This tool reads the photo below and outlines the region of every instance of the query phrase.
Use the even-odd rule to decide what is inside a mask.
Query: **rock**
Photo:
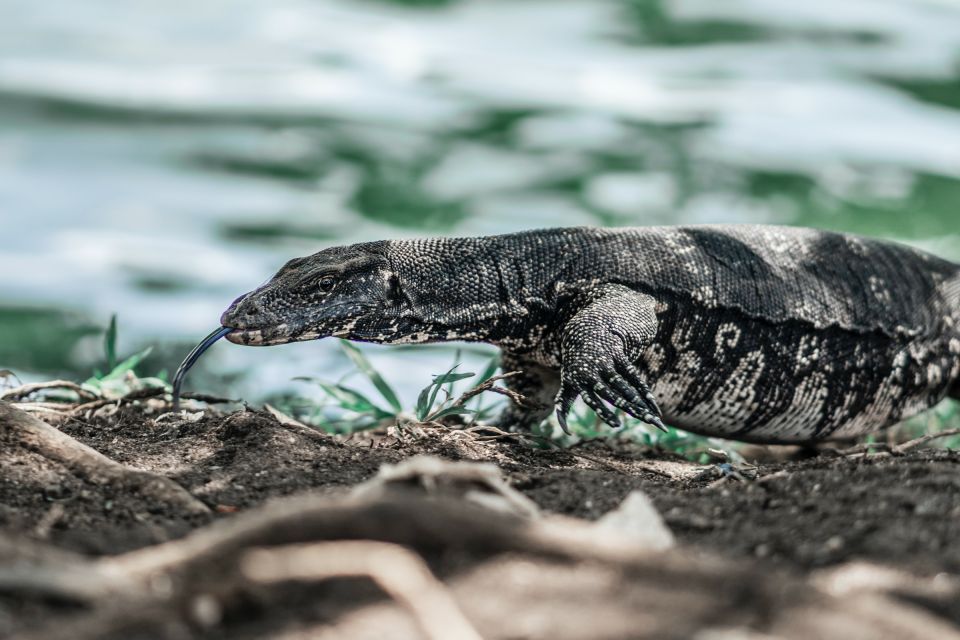
[[[674,536],[647,495],[641,491],[635,490],[626,497],[619,507],[605,514],[594,526],[605,532],[631,538],[636,542],[651,550],[664,550],[674,547],[676,543]]]

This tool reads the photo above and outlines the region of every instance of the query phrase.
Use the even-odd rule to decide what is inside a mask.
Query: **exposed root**
[[[925,435],[906,442],[893,448],[894,454],[903,454],[913,449],[921,446],[933,440],[945,437],[960,435],[960,428],[955,428]]]
[[[137,401],[161,396],[165,389],[153,387],[154,388],[136,389],[120,397],[112,398],[99,397],[85,403],[78,404],[70,408],[71,415],[79,415],[88,412],[95,411],[103,407],[111,405],[119,406]]]
[[[400,486],[418,485],[429,494],[437,494],[465,499],[504,513],[511,513],[532,519],[540,515],[538,506],[524,495],[511,487],[504,481],[498,468],[492,464],[469,462],[453,462],[430,456],[420,455],[394,465],[384,465],[374,478],[355,487],[352,494],[356,497],[379,497]]]
[[[653,553],[619,529],[558,517],[532,519],[490,511],[459,499],[425,498],[397,488],[431,475],[437,484],[486,482],[486,473],[452,463],[428,470],[419,463],[389,470],[379,484],[393,490],[373,499],[359,494],[337,499],[311,495],[279,500],[201,528],[182,539],[112,557],[91,560],[34,543],[0,539],[0,591],[72,600],[89,608],[68,622],[45,628],[23,638],[85,640],[128,637],[191,637],[216,624],[252,590],[265,596],[285,582],[367,577],[412,615],[426,637],[477,640],[485,619],[456,586],[475,564],[505,558],[547,570],[543,583],[526,588],[551,588],[549,567],[574,566],[612,576],[610,583],[643,595],[648,625],[659,618],[702,628],[727,628],[738,633],[722,637],[753,637],[757,628],[777,637],[957,638],[941,619],[890,597],[888,589],[834,595],[833,587],[850,581],[824,583],[820,588],[787,575],[676,549]],[[442,583],[430,572],[422,558],[443,558],[452,554],[471,561],[445,570]],[[653,628],[638,627],[636,637],[664,637]],[[909,583],[899,579],[890,583],[899,593],[910,588]],[[504,595],[490,591],[493,603]]]
[[[97,398],[91,401],[76,405],[70,408],[71,415],[77,415],[94,411],[106,406],[114,405],[118,406],[152,398],[159,398],[165,396],[167,392],[164,388],[151,387],[142,389],[136,389],[118,398]],[[189,393],[182,393],[181,398],[201,401],[210,404],[238,402],[235,400],[205,394]]]
[[[93,400],[97,399],[97,395],[74,382],[65,380],[48,381],[24,384],[2,392],[0,392],[0,400],[21,400],[38,391],[54,389],[62,389],[72,391],[81,399]]]
[[[33,402],[27,403],[18,403],[18,408],[24,412],[49,415],[59,418],[68,418],[72,415],[69,409],[69,405],[65,405],[60,403]]]
[[[316,581],[340,577],[368,577],[410,613],[429,640],[481,640],[481,636],[466,618],[444,585],[435,578],[421,558],[399,545],[365,541],[349,541],[286,546],[278,548],[254,550],[244,555],[241,561],[241,572],[251,581],[269,584],[287,581]]]
[[[60,463],[89,482],[100,485],[113,484],[140,492],[149,500],[174,506],[189,514],[206,513],[209,509],[172,480],[152,473],[130,468],[111,459],[65,434],[46,423],[6,402],[0,402],[0,441],[6,446],[20,446],[36,452],[48,459]]]
[[[104,407],[113,405],[117,407],[153,398],[160,398],[168,394],[167,390],[161,387],[151,387],[135,389],[119,397],[106,397],[71,381],[57,380],[53,381],[24,384],[0,392],[0,400],[14,401],[19,402],[21,410],[40,413],[54,413],[61,416],[75,416],[90,413]],[[66,390],[77,394],[78,401],[48,401],[41,399],[22,402],[34,394],[51,390]],[[235,403],[237,400],[199,393],[184,393],[180,396],[185,399],[197,400],[209,404]]]
[[[903,455],[936,439],[960,435],[960,427],[927,434],[906,442],[896,445],[883,442],[863,443],[846,449],[838,450],[837,454],[844,457],[853,458],[863,457],[871,454],[880,456]]]

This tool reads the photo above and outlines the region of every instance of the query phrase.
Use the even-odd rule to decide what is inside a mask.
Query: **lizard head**
[[[290,260],[264,285],[236,299],[221,316],[221,325],[233,329],[226,337],[233,343],[250,345],[270,345],[335,336],[359,340],[384,341],[397,332],[397,318],[400,308],[399,280],[391,269],[379,242],[326,249],[311,256]]]

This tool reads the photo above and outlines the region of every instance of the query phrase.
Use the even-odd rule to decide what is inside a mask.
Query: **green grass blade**
[[[108,370],[113,370],[117,365],[116,345],[117,339],[117,313],[111,315],[110,322],[104,336],[104,348]]]
[[[135,369],[145,358],[149,356],[153,349],[151,346],[138,353],[131,356],[118,364],[110,371],[99,378],[92,378],[86,382],[90,384],[95,384],[99,380],[99,382],[116,380],[123,377],[127,372]]]
[[[458,347],[455,351],[453,362],[455,367],[461,362],[462,350]],[[447,381],[447,385],[446,394],[448,399],[453,396],[453,389],[454,385],[453,381]]]
[[[431,411],[436,401],[436,398],[442,388],[444,377],[451,375],[455,369],[460,365],[457,363],[452,366],[447,372],[438,376],[435,376],[431,385],[432,390],[427,403],[427,414]]]
[[[471,372],[457,373],[451,373],[449,372],[435,377],[433,384],[451,384],[458,381],[473,377],[477,374]]]
[[[432,383],[422,389],[418,396],[416,408],[416,416],[419,421],[423,422],[430,410],[429,398],[430,392],[435,385]]]
[[[335,400],[340,408],[358,413],[372,413],[378,418],[391,417],[393,414],[376,405],[366,395],[352,388],[337,384],[331,384],[318,381],[316,384],[329,396]]]
[[[381,395],[394,410],[397,414],[402,411],[402,406],[394,390],[374,368],[370,362],[356,346],[344,340],[341,340],[341,346],[346,354],[354,364],[372,383]]]
[[[486,367],[480,375],[476,383],[477,384],[481,384],[495,375],[500,366],[500,359],[499,355],[495,355],[490,360]]]

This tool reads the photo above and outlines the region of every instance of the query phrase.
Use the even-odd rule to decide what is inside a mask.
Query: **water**
[[[233,298],[263,282],[286,259],[338,243],[429,234],[481,234],[557,225],[758,222],[802,224],[896,238],[960,260],[960,6],[948,0],[681,0],[673,1],[519,0],[348,2],[310,0],[154,2],[0,0],[0,364],[27,378],[84,374],[102,360],[101,331],[114,311],[120,315],[122,353],[150,343],[160,347],[148,366],[172,368]],[[350,367],[332,344],[322,342],[254,350],[219,343],[202,362],[235,394],[253,399],[291,387],[293,375],[336,376]],[[371,358],[409,397],[452,358],[448,349],[371,350]],[[479,366],[483,351],[468,354],[468,368]],[[189,384],[204,385],[202,371]]]

